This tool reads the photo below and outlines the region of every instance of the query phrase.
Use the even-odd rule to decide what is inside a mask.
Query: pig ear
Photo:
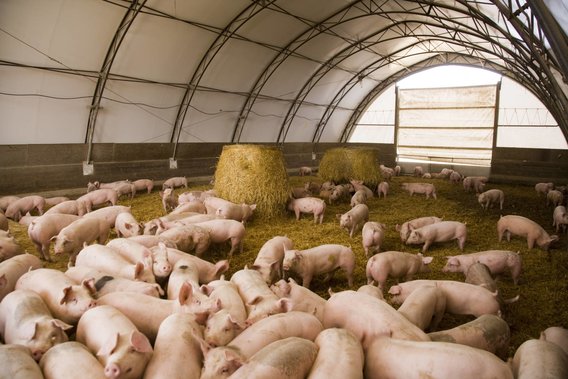
[[[426,257],[422,259],[423,263],[427,265],[428,264],[429,264],[433,261],[433,257]]]
[[[279,267],[280,263],[280,260],[276,260],[270,264],[271,269],[275,269]]]
[[[341,219],[342,214],[341,216],[341,214],[336,214],[336,219],[339,219],[337,220]]]
[[[5,287],[7,283],[6,275],[4,274],[0,276],[0,289]]]
[[[90,278],[82,281],[82,286],[86,288],[89,292],[92,295],[96,294],[97,290],[95,284],[95,280],[94,278]]]
[[[258,271],[261,269],[261,266],[254,264],[251,267],[250,265],[250,269]]]
[[[250,204],[250,208],[253,212],[256,208],[256,204],[252,204],[251,206]]]
[[[206,357],[208,353],[212,348],[206,341],[202,339],[198,339],[199,341],[201,350],[204,358]]]
[[[246,303],[249,305],[254,305],[263,300],[263,296],[261,296],[259,295],[255,297],[248,302]]]
[[[133,330],[130,336],[130,342],[135,351],[142,353],[152,353],[153,351],[152,347],[147,337],[142,333],[137,330]]]
[[[246,323],[237,321],[229,312],[228,317],[228,321],[232,324],[235,329],[239,330],[243,330],[247,327]]]
[[[394,285],[389,289],[388,293],[392,295],[399,295],[401,292],[401,287],[398,285]]]
[[[182,305],[187,304],[193,296],[193,287],[188,282],[184,282],[180,288],[178,296],[178,300],[181,306]]]
[[[228,260],[221,260],[215,264],[216,269],[215,273],[215,277],[219,276],[225,272],[229,269],[229,264]]]
[[[130,223],[125,223],[124,225],[126,229],[131,230],[132,228],[132,224]]]
[[[135,264],[134,279],[138,279],[140,278],[142,274],[144,269],[144,264],[140,261]]]
[[[52,325],[65,331],[70,329],[73,328],[73,325],[68,324],[58,319],[52,319],[51,321]]]
[[[285,295],[289,295],[291,291],[291,287],[290,284],[284,281],[282,281],[282,285],[281,287],[284,291]]]
[[[63,288],[62,293],[63,291],[63,294],[60,300],[59,304],[61,305],[67,302],[68,300],[68,296],[69,298],[73,291],[72,286],[68,286],[68,287]]]
[[[107,339],[96,354],[98,356],[103,357],[107,357],[112,354],[116,347],[118,343],[119,335],[118,331],[117,333]]]
[[[203,293],[209,297],[212,292],[213,290],[214,289],[209,286],[210,285],[205,284],[201,285],[200,290]]]
[[[37,332],[38,326],[38,321],[31,323],[25,323],[22,327],[22,338],[27,340],[30,341],[34,338]]]
[[[282,298],[277,301],[277,305],[278,309],[282,310],[283,312],[287,312],[291,311],[293,306],[291,301],[287,298]]]

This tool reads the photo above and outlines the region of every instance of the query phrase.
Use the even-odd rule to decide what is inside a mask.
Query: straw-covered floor
[[[531,218],[552,234],[552,207],[547,207],[544,198],[538,198],[532,186],[487,184],[486,189],[497,188],[504,190],[506,198],[503,212],[495,208],[486,211],[482,209],[473,193],[466,193],[460,185],[453,185],[447,181],[439,179],[425,180],[405,176],[393,178],[390,184],[391,191],[386,199],[373,198],[368,202],[371,221],[380,221],[388,226],[383,250],[395,250],[418,253],[421,247],[402,245],[395,225],[417,217],[434,215],[445,219],[467,223],[468,235],[464,253],[495,249],[520,251],[523,261],[523,269],[519,283],[516,287],[508,275],[498,278],[498,285],[505,299],[520,295],[520,301],[505,306],[502,317],[509,323],[512,335],[510,351],[511,356],[520,344],[530,338],[538,338],[541,331],[550,326],[568,327],[568,264],[567,235],[562,235],[549,254],[537,247],[529,251],[525,240],[514,236],[511,242],[498,243],[496,225],[500,214],[518,214]],[[292,213],[269,218],[257,217],[248,222],[243,254],[234,254],[227,277],[244,266],[252,264],[262,245],[271,238],[278,235],[285,235],[293,240],[297,248],[304,249],[327,243],[335,243],[351,246],[356,255],[355,287],[366,284],[365,270],[366,260],[362,246],[360,231],[351,239],[346,231],[340,229],[336,214],[343,213],[350,208],[348,201],[335,205],[328,205],[323,224],[314,224],[312,215],[304,215],[300,221],[296,221]],[[441,271],[447,259],[443,257],[460,253],[456,241],[433,245],[427,254],[434,257],[431,273],[417,275],[415,279],[441,279],[464,280],[463,274],[446,274]],[[132,207],[132,212],[139,221],[146,221],[164,215],[158,191],[148,194],[138,194],[133,200],[123,199],[118,203]],[[411,197],[400,189],[400,183],[411,181],[430,181],[436,185],[438,197],[437,201],[418,195]],[[312,282],[312,289],[325,298],[329,297],[328,288],[339,291],[347,288],[346,277],[339,271],[329,283],[323,283],[319,277]],[[10,221],[10,228],[21,245],[29,252],[37,253],[31,243],[23,226]],[[450,328],[473,319],[473,317],[445,315],[439,330]],[[214,248],[205,258],[211,261],[224,259],[228,250],[227,246]],[[319,177],[289,177],[291,187],[301,186],[307,181],[323,182]],[[68,258],[59,256],[49,267],[65,270]],[[190,190],[204,190],[212,186],[191,186]],[[387,290],[395,281],[389,280],[386,286]],[[177,189],[178,194],[187,190]]]

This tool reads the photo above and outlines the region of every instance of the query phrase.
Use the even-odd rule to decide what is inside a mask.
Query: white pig
[[[113,206],[118,202],[118,193],[114,189],[110,189],[98,189],[81,196],[77,200],[77,202],[81,203],[80,207],[84,207],[87,213],[90,212],[96,206],[102,205],[108,202]]]
[[[540,335],[540,339],[553,343],[557,345],[568,355],[568,329],[561,327],[557,326],[547,327],[544,331],[542,331]]]
[[[275,283],[270,288],[278,297],[290,299],[291,309],[289,310],[300,311],[315,315],[319,320],[323,322],[323,313],[326,301],[326,300],[314,292],[303,286],[300,286],[293,278],[288,278],[288,282],[282,279]]]
[[[414,341],[408,341],[392,338],[380,337],[373,340],[365,353],[365,378],[372,379],[384,378],[401,379],[418,379],[426,377],[441,379],[472,379],[489,378],[514,379],[513,374],[508,364],[489,352],[463,345],[442,342]]]
[[[258,271],[249,269],[245,265],[245,268],[234,273],[231,277],[230,281],[235,284],[247,310],[247,323],[252,324],[265,317],[276,314],[289,311],[291,306],[289,299],[279,299],[277,295],[272,292],[269,287],[263,279]]]
[[[497,223],[498,240],[501,242],[504,234],[509,242],[512,234],[527,238],[527,244],[529,249],[533,248],[535,244],[548,252],[550,244],[558,240],[558,235],[550,235],[537,223],[525,217],[516,215],[507,215],[500,218]]]
[[[57,213],[64,214],[69,214],[82,216],[87,211],[81,207],[81,203],[79,203],[75,200],[68,200],[53,206],[43,213],[45,214],[53,214]]]
[[[5,212],[5,216],[17,222],[23,216],[35,209],[41,215],[43,214],[43,210],[45,207],[45,198],[41,196],[37,195],[30,195],[18,199],[10,203]]]
[[[414,274],[419,273],[426,273],[430,272],[429,264],[433,261],[433,257],[423,257],[422,254],[414,254],[396,251],[389,251],[376,254],[369,259],[366,266],[366,271],[367,283],[370,284],[375,280],[378,284],[379,288],[383,290],[386,281],[389,277],[397,279],[404,278],[405,281],[411,280]]]
[[[401,188],[409,193],[411,197],[414,193],[421,194],[425,194],[427,199],[429,199],[431,195],[434,199],[438,199],[437,198],[436,190],[434,185],[430,183],[401,183]]]
[[[62,229],[55,238],[54,251],[56,255],[65,253],[70,255],[69,261],[72,266],[75,262],[76,256],[82,248],[85,243],[91,243],[95,241],[101,244],[107,240],[109,234],[110,228],[109,224],[105,221],[95,218],[84,218],[82,217]]]
[[[252,218],[254,210],[256,209],[256,204],[240,204],[228,203],[220,206],[214,213],[217,218],[228,219],[236,220],[245,224],[248,220]]]
[[[545,182],[547,183],[539,183],[535,184],[535,190],[538,196],[539,195],[544,194],[546,198],[546,194],[551,190],[554,189],[554,183],[550,182]]]
[[[74,341],[69,341],[57,345],[51,348],[42,358],[39,363],[45,378],[46,379],[58,379],[62,378],[69,379],[81,379],[85,378],[94,379],[108,379],[104,373],[104,368],[100,363],[84,344]]]
[[[449,280],[414,280],[392,286],[389,290],[389,294],[393,295],[391,301],[396,304],[400,304],[415,290],[421,286],[428,285],[434,285],[443,290],[446,297],[446,312],[453,314],[480,316],[484,314],[490,314],[501,315],[500,306],[497,292],[491,292],[482,287],[467,283]]]
[[[445,272],[460,272],[465,274],[471,265],[478,262],[485,264],[493,275],[501,274],[507,270],[510,271],[515,286],[518,282],[518,279],[521,273],[522,265],[522,259],[520,253],[506,250],[489,250],[479,252],[454,256],[447,256],[447,262],[442,271]]]
[[[384,181],[382,182],[380,182],[377,187],[377,194],[379,199],[381,196],[381,195],[385,198],[387,197],[389,190],[389,183]]]
[[[0,262],[4,261],[13,257],[24,253],[24,251],[18,242],[13,236],[3,232],[0,236]]]
[[[317,275],[326,274],[325,281],[329,281],[337,269],[341,269],[344,271],[348,281],[348,286],[352,288],[353,282],[353,272],[355,265],[355,256],[351,248],[342,245],[334,244],[326,244],[303,250],[285,250],[283,265],[283,271],[298,274],[302,279],[302,286],[309,288],[312,278]]]
[[[231,378],[236,379],[262,378],[281,379],[304,379],[310,371],[316,357],[319,348],[313,342],[303,338],[293,337],[288,337],[271,343],[252,356],[249,360],[231,375]]]
[[[28,227],[28,235],[31,241],[33,242],[42,258],[47,261],[51,261],[50,251],[51,239],[59,234],[61,230],[73,222],[79,219],[80,216],[68,214],[59,214],[55,213],[53,214],[45,214],[32,221]]]
[[[132,183],[135,187],[136,191],[139,192],[137,191],[147,190],[148,195],[149,194],[153,191],[154,184],[153,180],[149,179],[139,179],[132,182]]]
[[[314,341],[319,349],[315,360],[307,377],[309,379],[347,378],[354,379],[363,379],[364,353],[361,344],[356,337],[352,333],[345,329],[337,328],[330,328],[322,331]],[[336,354],[339,350],[342,354]]]
[[[228,241],[231,243],[231,249],[227,255],[229,259],[231,258],[233,253],[238,249],[242,255],[243,249],[243,240],[246,233],[245,226],[240,222],[234,220],[217,219],[194,224],[197,226],[204,228],[209,233],[212,243],[218,244],[222,244]]]
[[[221,346],[225,346],[246,328],[247,310],[235,284],[229,281],[223,280],[217,280],[201,287],[202,291],[215,301],[218,299],[221,303],[222,309],[215,313],[210,315],[206,322],[206,327],[204,331],[204,339],[211,347]]]
[[[44,379],[41,370],[32,357],[29,349],[24,346],[15,344],[8,344],[6,345],[0,344],[0,367],[2,368],[1,373],[3,379]]]
[[[504,191],[497,189],[493,189],[477,194],[478,201],[481,206],[486,210],[494,205],[498,203],[501,211],[503,209],[504,197]]]
[[[549,190],[546,196],[547,200],[547,205],[551,205],[555,207],[562,204],[564,200],[564,196],[562,192],[558,190]]]
[[[225,273],[229,268],[229,262],[226,260],[221,260],[215,263],[212,263],[195,256],[173,248],[169,248],[163,247],[151,248],[154,253],[156,249],[166,249],[168,260],[173,266],[178,260],[183,258],[190,259],[197,265],[199,272],[199,284],[205,284],[213,280],[219,279],[223,273]]]
[[[429,341],[427,335],[420,329],[409,321],[386,302],[364,293],[348,290],[333,294],[328,300],[325,307],[323,324],[325,329],[336,327],[347,329],[354,334],[365,349],[376,339],[381,336],[418,341]]]
[[[84,218],[97,218],[106,221],[112,229],[115,225],[116,217],[121,213],[126,212],[131,213],[131,207],[127,206],[117,205],[112,206],[107,206],[90,212],[84,215]]]
[[[57,318],[68,324],[76,325],[79,319],[87,310],[96,306],[97,302],[94,298],[96,291],[93,279],[76,282],[62,272],[58,270],[46,268],[40,268],[28,272],[21,276],[16,283],[16,289],[22,289],[31,290],[37,292],[46,304],[53,315]]]
[[[180,259],[174,264],[168,279],[167,292],[167,299],[174,299],[178,298],[180,290],[183,284],[187,283],[193,286],[194,294],[197,297],[205,296],[196,288],[199,288],[199,273],[197,265],[192,261],[188,259]]]
[[[405,222],[401,225],[396,224],[396,230],[400,232],[401,242],[405,243],[409,236],[412,230],[427,225],[442,221],[442,219],[437,217],[431,216],[422,217],[418,218]]]
[[[564,233],[565,233],[567,229],[568,223],[568,214],[565,207],[561,205],[557,205],[559,206],[556,206],[553,212],[553,222],[552,226],[557,228],[556,229],[556,233],[558,233],[561,228]]]
[[[421,252],[426,253],[431,244],[435,242],[444,242],[457,239],[459,248],[463,251],[465,242],[467,237],[467,229],[465,224],[457,221],[441,221],[436,223],[427,225],[417,229],[412,230],[405,244],[424,244]]]
[[[169,187],[168,187],[163,190],[164,191],[159,191],[159,194],[161,198],[163,207],[165,213],[167,213],[173,210],[178,206],[177,199],[174,192],[173,188]]]
[[[349,232],[350,237],[353,237],[354,232],[360,228],[362,228],[365,222],[369,221],[369,207],[365,204],[358,204],[350,210],[343,214],[336,214],[336,218],[340,221],[340,227],[344,229]]]
[[[118,237],[129,237],[142,234],[143,229],[142,225],[138,222],[130,212],[122,212],[117,215],[115,222],[115,231]]]
[[[294,212],[297,220],[299,220],[302,213],[313,214],[314,216],[314,223],[322,224],[325,213],[326,207],[325,201],[321,199],[313,197],[303,197],[305,198],[292,199],[288,202],[287,209]]]
[[[42,267],[42,264],[39,258],[31,254],[25,253],[13,257],[1,262],[0,263],[0,301],[9,293],[15,289],[16,282],[21,276],[29,271]]]
[[[194,224],[189,224],[187,225],[178,225],[159,233],[158,235],[175,244],[178,249],[188,253],[194,251],[196,256],[201,257],[208,249],[211,243],[211,235],[208,229]]]
[[[127,317],[114,307],[106,305],[101,305],[86,312],[78,322],[76,339],[87,346],[91,352],[95,354],[104,367],[104,373],[108,378],[117,379],[133,379],[140,378],[153,352],[153,348],[148,340]]]
[[[350,206],[353,207],[359,204],[366,204],[367,200],[367,195],[364,190],[357,190],[353,195],[350,202]]]
[[[485,350],[495,354],[502,359],[506,360],[508,356],[510,336],[511,335],[509,326],[507,322],[498,316],[486,314],[480,316],[474,320],[448,330],[430,333],[427,335],[434,341],[438,341],[456,343],[473,347]]]
[[[1,213],[5,213],[6,210],[11,203],[21,198],[19,196],[15,196],[9,195],[11,196],[4,196],[0,197],[0,207]]]
[[[370,257],[374,253],[380,252],[385,237],[386,225],[381,223],[369,221],[363,225],[362,232],[362,242],[366,257]]]
[[[568,357],[560,347],[553,343],[542,340],[530,339],[520,345],[515,352],[512,362],[513,371],[516,379],[534,379],[557,378],[568,378]]]
[[[285,249],[292,250],[294,245],[292,240],[285,236],[276,236],[264,243],[259,251],[255,260],[251,268],[260,272],[262,277],[268,285],[272,284],[283,277],[282,266],[282,262],[284,258],[284,253]]]
[[[174,379],[199,379],[201,374],[201,370],[203,359],[201,348],[201,344],[203,340],[203,334],[201,330],[201,326],[196,323],[193,315],[180,313],[176,313],[167,317],[160,325],[154,346],[154,351],[144,373],[144,379],[159,379],[163,378]]]
[[[204,325],[209,314],[214,313],[221,309],[218,301],[209,301],[203,302],[195,297],[193,288],[190,284],[185,283],[180,290],[178,299],[174,300],[161,299],[138,293],[129,293],[125,297],[125,293],[117,292],[108,293],[98,299],[99,304],[110,305],[116,308],[132,321],[137,328],[153,342],[157,335],[161,323],[170,315],[174,313],[188,313],[192,314],[200,325]]]
[[[188,188],[188,182],[186,177],[171,177],[163,182],[162,188],[163,190],[169,188],[174,189],[177,187],[182,187]]]
[[[94,268],[112,275],[134,280],[138,280],[150,283],[155,283],[155,278],[152,272],[151,261],[149,265],[145,265],[143,261],[138,261],[134,263],[120,255],[115,249],[101,244],[94,244],[85,247],[78,253],[75,265],[79,267],[87,267]]]
[[[465,191],[468,192],[473,189],[477,193],[482,193],[485,185],[488,180],[488,178],[484,176],[468,176],[463,179],[463,183],[462,183]]]
[[[67,341],[68,337],[65,331],[71,329],[73,326],[53,317],[47,306],[40,296],[36,292],[29,290],[15,290],[6,296],[0,303],[0,333],[3,337],[3,341],[8,344],[19,344],[28,347],[31,351],[33,357],[36,361],[40,360],[43,354],[55,345]]]
[[[435,286],[424,285],[418,288],[411,293],[404,301],[397,311],[411,322],[422,330],[436,330],[437,326],[442,319],[446,309],[446,299],[445,295],[441,289]]]

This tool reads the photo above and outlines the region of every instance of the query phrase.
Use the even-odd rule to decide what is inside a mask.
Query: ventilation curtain
[[[399,160],[422,160],[435,162],[490,166],[492,150],[497,98],[498,85],[485,86],[420,89],[397,89],[397,152]]]

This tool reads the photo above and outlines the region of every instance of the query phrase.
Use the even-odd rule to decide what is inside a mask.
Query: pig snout
[[[42,357],[45,353],[46,352],[42,349],[36,349],[32,350],[32,355],[33,359],[37,362],[39,362]]]
[[[106,377],[110,379],[114,379],[118,378],[121,374],[121,369],[116,363],[112,362],[108,364],[107,364],[104,370],[104,373]]]

